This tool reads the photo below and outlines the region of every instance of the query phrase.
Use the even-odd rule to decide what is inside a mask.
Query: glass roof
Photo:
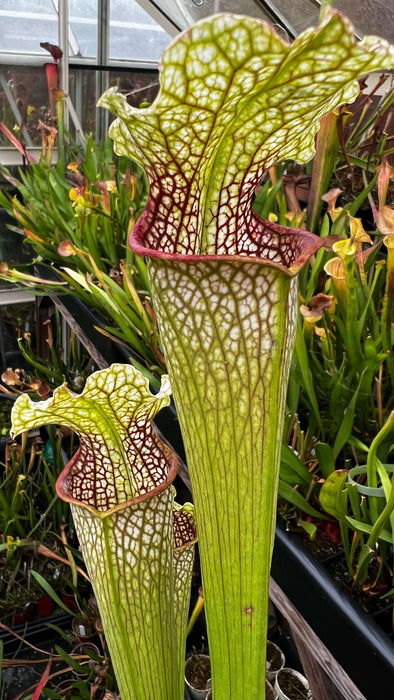
[[[232,12],[261,17],[280,24],[292,38],[308,27],[317,23],[320,9],[320,0],[138,0],[140,5],[163,15],[172,22],[180,29],[184,29],[202,17],[219,12]],[[370,34],[375,34],[383,37],[390,41],[394,41],[394,23],[393,0],[334,0],[333,6],[342,11],[351,19],[355,27],[357,35]]]
[[[108,64],[120,62],[156,63],[173,35],[205,16],[219,12],[231,12],[256,16],[274,23],[292,38],[309,26],[317,23],[320,6],[319,0],[109,0],[109,47]],[[0,62],[5,63],[25,60],[26,63],[37,61],[48,54],[40,47],[40,42],[59,44],[58,31],[58,13],[68,6],[69,42],[69,62],[87,61],[97,62],[97,56],[101,55],[97,45],[99,8],[106,7],[105,0],[36,0],[0,0]],[[390,40],[394,39],[394,27],[393,0],[335,0],[333,4],[352,19],[358,34],[378,34]]]
[[[58,32],[58,14],[62,4],[62,0],[21,0],[0,0],[0,54],[1,62],[13,61],[18,55],[48,58],[48,53],[40,47],[41,41],[59,45]],[[109,60],[122,61],[157,62],[161,54],[171,38],[161,26],[134,0],[111,0],[109,20]],[[68,0],[69,38],[69,61],[88,59],[97,60],[97,34],[98,0]]]

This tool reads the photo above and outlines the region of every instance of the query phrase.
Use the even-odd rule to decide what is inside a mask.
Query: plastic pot
[[[266,679],[272,684],[274,684],[276,676],[279,670],[285,666],[285,656],[280,648],[276,644],[271,641],[267,641],[267,647],[266,670]]]
[[[297,534],[286,531],[285,524],[278,519],[271,573],[272,577],[335,658],[340,660],[341,667],[347,673],[363,695],[367,698],[376,698],[376,678],[379,678],[379,691],[382,698],[391,697],[393,688],[394,668],[394,644],[390,638],[332,577],[323,566],[305,547]]]
[[[93,625],[93,622],[84,616],[78,615],[73,618],[72,625],[72,630],[74,635],[76,639],[79,644],[84,644],[88,642],[92,642],[96,636],[96,632]]]
[[[100,652],[97,646],[89,642],[84,642],[86,643],[81,643],[75,646],[70,655],[88,655],[89,657],[89,652],[92,652],[95,656],[100,656]],[[91,659],[86,663],[87,669],[87,673],[82,673],[75,670],[73,672],[76,678],[84,679],[88,677],[92,669],[96,665],[96,661]]]
[[[297,671],[286,667],[278,671],[275,681],[275,691],[277,695],[277,700],[312,700],[312,696],[307,679]]]
[[[185,665],[185,683],[188,689],[190,697],[194,700],[206,700],[207,692],[210,688],[211,670],[210,658],[208,655],[198,654],[194,654],[188,658]]]
[[[54,600],[48,595],[44,595],[37,600],[36,607],[36,612],[39,617],[47,617],[52,615],[54,611],[56,606]]]

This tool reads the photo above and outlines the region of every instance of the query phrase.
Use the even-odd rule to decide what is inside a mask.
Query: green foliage
[[[72,456],[77,446],[74,434],[59,426],[49,426],[45,429],[30,431],[22,435],[20,440],[2,439],[2,462],[0,466],[0,562],[4,568],[0,592],[0,604],[3,617],[13,618],[23,612],[24,605],[34,603],[44,594],[44,589],[34,576],[42,577],[48,587],[71,593],[80,605],[74,556],[80,561],[80,556],[65,540],[64,530],[67,526],[70,542],[76,542],[69,505],[63,502],[57,497],[55,489],[56,480],[63,468],[65,455]],[[65,382],[75,391],[82,388],[86,377],[92,370],[91,359],[79,347],[72,333],[69,339],[67,355],[63,353],[60,321],[56,309],[52,320],[46,322],[49,358],[43,361],[33,350],[30,335],[26,334],[18,340],[21,352],[31,369],[9,368],[2,374],[1,390],[5,395],[1,403],[12,407],[17,396],[27,394],[35,400],[48,397],[56,386]],[[56,562],[55,556],[62,557],[63,563]],[[7,432],[9,436],[10,419]]]
[[[303,272],[300,288],[303,303],[288,395],[289,420],[278,492],[297,510],[317,518],[322,480],[327,493],[326,509],[340,521],[345,544],[351,527],[362,537],[360,568],[366,570],[373,537],[386,543],[393,496],[386,476],[379,472],[387,502],[382,511],[370,504],[371,523],[351,495],[352,516],[344,513],[342,461],[367,449],[392,406],[392,261],[388,253],[386,275],[376,246],[364,251],[366,239],[355,215],[373,191],[379,177],[373,170],[383,162],[387,139],[364,128],[363,115],[347,135],[345,112],[327,115],[318,138],[316,157],[302,173],[311,186],[305,213],[297,204],[297,189],[290,187],[288,158],[311,159],[320,118],[357,94],[357,74],[387,65],[393,49],[375,38],[355,43],[345,18],[333,13],[318,29],[308,31],[288,47],[269,27],[249,18],[220,16],[202,23],[173,43],[163,60],[162,88],[157,102],[147,109],[133,110],[113,91],[102,98],[120,117],[111,128],[121,156],[116,165],[115,187],[108,184],[108,152],[100,153],[90,140],[73,182],[66,181],[63,156],[55,169],[42,161],[14,182],[24,203],[7,203],[40,258],[53,263],[63,283],[56,289],[77,294],[109,319],[104,331],[129,346],[152,378],[164,370],[145,266],[127,249],[127,234],[145,204],[146,184],[139,171],[133,184],[142,183],[140,193],[128,187],[132,181],[123,156],[130,155],[145,164],[152,184],[148,206],[133,235],[163,244],[158,255],[210,253],[255,261],[264,259],[274,276],[287,275],[286,282],[298,272],[311,250],[305,248],[289,267],[269,255],[279,252],[278,238],[307,223],[328,245],[316,254],[313,269]],[[257,543],[259,551],[247,549],[257,540],[256,533],[273,531],[276,471],[282,416],[263,408],[261,366],[246,351],[248,337],[240,323],[241,344],[228,346],[223,324],[217,323],[217,354],[212,358],[226,380],[219,384],[219,373],[193,367],[207,354],[207,343],[194,358],[190,355],[192,343],[199,340],[205,317],[183,335],[185,325],[193,318],[195,298],[187,300],[188,283],[174,305],[185,312],[178,324],[168,321],[169,335],[185,338],[185,354],[174,373],[174,385],[179,380],[179,408],[185,403],[185,436],[190,431],[191,458],[198,476],[209,461],[215,468],[202,481],[199,504],[214,503],[208,518],[201,517],[201,532],[206,527],[206,580],[212,579],[207,609],[222,637],[210,640],[218,652],[223,643],[224,625],[239,631],[228,668],[221,672],[217,653],[215,691],[227,698],[230,684],[242,698],[263,695],[265,661],[262,643],[256,643],[256,630],[263,640],[271,541]],[[322,213],[321,197],[344,166],[359,173],[362,188],[350,194],[339,212],[329,201],[328,213]],[[106,430],[99,459],[115,464],[111,425],[109,406],[96,421]],[[110,615],[117,606],[116,592],[129,614],[132,601],[111,575],[120,568],[109,562]],[[220,550],[217,509],[219,496],[227,521],[228,543]],[[228,298],[239,321],[245,314],[237,295],[250,283],[251,276],[238,289],[232,284]],[[45,290],[47,283],[11,270],[8,278]],[[284,304],[274,304],[270,295],[265,307],[282,307],[280,342],[288,334]],[[264,367],[280,386],[282,357]],[[46,410],[21,398],[18,405],[43,418]],[[81,539],[96,527],[75,508],[81,524]],[[227,572],[218,585],[217,561],[229,553]],[[124,456],[116,464],[121,473],[112,482],[128,484]],[[219,397],[219,409],[212,412],[225,423],[225,430],[206,416]],[[261,570],[247,568],[265,556],[263,597]],[[317,528],[308,519],[299,518],[303,528],[313,537]],[[207,302],[207,315],[212,320],[217,288]],[[84,546],[95,567],[98,559],[86,538]],[[108,612],[107,586],[96,583]],[[249,206],[257,182],[261,188],[252,213]],[[87,415],[93,423],[97,417],[91,396]],[[335,277],[328,265],[335,257],[341,274]],[[235,410],[246,386],[242,417]],[[264,461],[258,451],[266,438],[268,446]],[[278,283],[278,299],[285,301],[284,287]],[[376,464],[379,471],[379,459],[389,447],[381,445]],[[306,233],[292,235],[297,242],[309,238]],[[265,509],[257,526],[256,514],[263,503]],[[390,103],[387,99],[378,112],[383,116]],[[234,551],[245,557],[234,566]],[[131,498],[137,493],[133,483],[126,495]],[[271,180],[259,182],[268,168]],[[275,324],[268,313],[269,336]],[[385,203],[382,197],[378,215],[383,216]],[[169,299],[175,285],[169,275]],[[98,504],[88,502],[89,516]],[[187,407],[187,392],[196,399]],[[117,519],[119,503],[111,504]],[[260,221],[256,212],[275,225]],[[348,549],[349,565],[355,550]],[[236,602],[229,613],[228,599]],[[218,290],[224,299],[222,278]],[[368,139],[377,147],[372,154]],[[275,397],[285,393],[275,387]],[[67,390],[56,393],[63,400]],[[231,368],[231,352],[237,357]],[[96,483],[89,492],[96,495]]]
[[[393,407],[394,385],[394,368],[392,352],[394,337],[392,298],[392,262],[390,228],[381,224],[382,212],[389,218],[389,204],[392,196],[390,160],[392,156],[391,142],[382,128],[394,99],[393,91],[376,100],[373,109],[368,91],[365,87],[354,107],[346,105],[324,118],[317,139],[316,155],[311,163],[304,167],[285,162],[273,170],[255,199],[254,207],[265,216],[283,223],[292,219],[293,225],[310,227],[327,241],[300,276],[300,310],[296,343],[289,380],[288,399],[289,416],[284,439],[296,449],[308,475],[315,478],[313,490],[302,478],[297,485],[289,479],[286,464],[282,463],[282,477],[300,497],[307,497],[318,510],[320,485],[334,470],[350,466],[351,461],[362,462],[369,447]],[[387,457],[387,445],[381,445],[379,456],[384,462]],[[281,498],[288,500],[291,493],[282,489]],[[388,77],[383,75],[379,84],[384,84]],[[362,216],[368,233],[363,229]]]
[[[40,574],[50,579],[52,575],[46,556],[37,556],[36,549],[44,542],[50,547],[59,550],[57,535],[66,522],[71,520],[69,506],[58,499],[54,489],[57,476],[63,468],[63,460],[56,457],[61,454],[61,445],[62,435],[60,430],[53,434],[57,445],[53,452],[56,460],[49,462],[44,458],[44,444],[38,432],[24,434],[20,443],[11,441],[5,446],[5,461],[0,466],[0,561],[2,569],[2,579],[0,589],[0,601],[1,617],[11,619],[22,612],[26,604],[35,603],[42,593],[40,586],[35,583],[31,570],[37,566]],[[72,539],[72,528],[70,534]]]
[[[330,475],[323,485],[320,494],[321,503],[326,512],[338,520],[340,524],[349,574],[355,588],[361,591],[374,593],[374,589],[384,593],[384,581],[388,587],[391,577],[394,535],[394,492],[393,465],[384,465],[377,457],[378,448],[385,443],[394,447],[394,411],[392,411],[386,422],[373,441],[368,453],[367,464],[354,470],[360,474],[360,481],[351,478],[353,471],[337,470]]]
[[[77,296],[103,316],[106,322],[100,330],[131,350],[134,362],[158,386],[157,378],[164,371],[164,360],[160,349],[157,325],[150,298],[149,284],[144,262],[133,254],[128,245],[128,238],[131,228],[145,206],[147,194],[147,182],[142,170],[137,164],[114,155],[110,140],[98,146],[90,135],[85,146],[69,146],[66,168],[59,161],[54,167],[43,154],[38,163],[30,162],[15,176],[2,166],[0,171],[16,193],[15,197],[0,191],[0,203],[15,220],[17,225],[13,228],[24,236],[36,255],[33,266],[11,270],[3,263],[2,278],[28,288],[38,294],[47,293],[51,288],[55,294],[71,294]],[[39,264],[40,275],[36,272]]]

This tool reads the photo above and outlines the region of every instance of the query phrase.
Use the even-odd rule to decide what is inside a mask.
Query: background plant
[[[388,84],[388,90],[371,109],[372,97],[363,82],[356,107],[346,106],[324,119],[317,138],[317,150],[313,163],[303,169],[286,162],[272,172],[254,201],[257,209],[273,219],[313,229],[325,238],[325,244],[300,277],[300,310],[295,350],[291,367],[279,489],[279,512],[295,527],[301,527],[312,537],[328,540],[336,545],[341,541],[346,558],[348,572],[345,583],[364,605],[370,597],[392,596],[392,541],[391,522],[393,507],[391,499],[392,472],[383,470],[382,463],[392,462],[392,442],[388,428],[393,407],[394,383],[392,348],[394,344],[391,243],[393,231],[393,209],[392,166],[393,140],[390,123],[394,94],[389,76],[381,75],[377,85]],[[348,470],[369,460],[373,445],[377,467],[369,473],[366,484],[377,479],[384,484],[384,498],[368,499],[362,497],[348,479]],[[382,510],[387,524],[382,525]]]
[[[56,460],[49,462],[43,456],[44,444],[37,430],[35,434],[23,434],[21,444],[10,441],[7,446],[4,463],[0,467],[1,478],[0,485],[0,555],[2,566],[0,595],[1,619],[10,618],[23,613],[26,603],[35,603],[43,592],[32,574],[32,570],[36,570],[50,580],[52,576],[46,557],[38,555],[37,549],[44,541],[47,547],[59,551],[60,532],[65,522],[70,522],[69,508],[62,503],[53,493],[57,475],[63,467],[63,461]],[[61,434],[57,433],[56,439],[60,444]],[[73,538],[73,528],[68,534]]]
[[[320,509],[318,496],[321,484],[334,469],[346,467],[350,460],[358,464],[393,407],[393,362],[391,350],[394,340],[390,285],[391,267],[387,235],[379,225],[379,212],[388,211],[392,193],[390,161],[392,157],[393,138],[390,134],[390,116],[394,95],[389,76],[383,74],[377,85],[387,84],[388,90],[371,109],[373,94],[362,82],[360,96],[354,107],[346,105],[323,119],[317,138],[316,156],[305,168],[286,162],[272,170],[255,199],[254,206],[260,214],[274,220],[313,230],[325,239],[325,244],[300,276],[300,310],[296,343],[290,375],[284,442],[291,447],[291,453],[284,445],[279,496],[293,503],[296,509],[315,517]]]
[[[143,260],[134,255],[127,244],[130,229],[143,209],[147,194],[146,178],[137,164],[114,155],[110,140],[101,145],[95,144],[92,137],[88,138],[85,146],[69,146],[63,159],[52,165],[54,136],[51,132],[52,146],[45,145],[38,163],[30,161],[15,175],[3,167],[0,172],[12,188],[11,194],[0,192],[0,203],[17,222],[16,231],[24,236],[36,255],[32,266],[10,270],[4,262],[1,267],[4,279],[32,288],[36,294],[48,293],[51,288],[54,293],[76,295],[103,315],[108,325],[98,322],[102,332],[117,340],[130,349],[135,364],[158,386],[157,378],[164,370],[164,361],[160,348],[156,321],[150,300],[149,284]],[[47,132],[43,130],[44,143],[48,140]]]
[[[384,451],[390,454],[394,446],[394,412],[393,410],[367,451],[366,464],[349,470],[337,470],[332,472],[323,484],[320,495],[321,504],[340,524],[349,577],[353,587],[360,596],[369,597],[383,596],[387,599],[394,596],[393,581],[394,495],[393,464],[383,464],[377,456],[380,446],[385,443],[390,447]]]
[[[63,592],[74,594],[78,605],[82,605],[83,597],[79,596],[78,587],[82,580],[74,570],[70,571],[70,559],[81,564],[80,554],[72,547],[77,543],[69,506],[58,498],[55,492],[56,481],[64,466],[65,461],[71,457],[78,447],[78,442],[72,431],[58,425],[24,433],[18,441],[5,437],[3,441],[0,468],[0,556],[2,563],[1,602],[1,617],[10,619],[21,614],[26,603],[34,603],[46,592],[54,591],[58,597]],[[81,349],[72,333],[69,339],[67,357],[63,353],[60,321],[56,309],[53,318],[46,323],[48,357],[45,361],[34,352],[29,334],[20,339],[21,359],[26,361],[25,368],[8,368],[3,374],[0,389],[10,410],[17,395],[27,394],[36,400],[48,398],[56,386],[66,381],[74,391],[83,388],[86,377],[92,370],[91,358]],[[42,580],[47,583],[47,591],[42,584]],[[8,435],[11,422],[9,416]],[[31,605],[30,614],[35,611]]]

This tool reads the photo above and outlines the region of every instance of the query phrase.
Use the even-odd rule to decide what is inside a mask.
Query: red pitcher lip
[[[155,247],[148,246],[146,240],[149,230],[145,220],[147,212],[146,209],[131,232],[129,242],[133,251],[140,255],[165,260],[190,263],[216,261],[247,262],[254,262],[275,268],[290,276],[294,276],[299,272],[310,257],[324,244],[324,240],[312,233],[303,229],[284,226],[267,221],[255,215],[257,223],[264,227],[265,232],[273,236],[282,237],[288,236],[289,240],[288,249],[295,254],[292,259],[289,253],[290,265],[270,259],[263,250],[259,253],[219,253],[207,254],[181,253],[160,249],[159,245]],[[290,245],[291,239],[298,244],[298,251],[295,244]]]

